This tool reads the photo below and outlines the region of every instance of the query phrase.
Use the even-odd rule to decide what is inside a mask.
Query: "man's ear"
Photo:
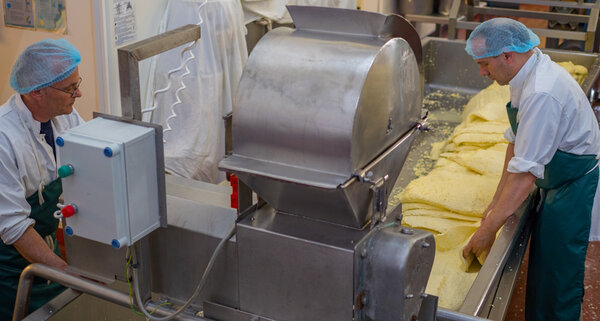
[[[514,61],[515,55],[514,57],[514,52],[504,52],[506,53],[502,53],[502,55],[505,60],[508,64],[510,64]]]
[[[26,94],[28,95],[32,98],[36,100],[40,100],[42,97],[42,95],[41,90],[36,90]]]

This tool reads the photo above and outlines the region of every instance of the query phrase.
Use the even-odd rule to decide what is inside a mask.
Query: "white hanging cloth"
[[[232,111],[232,102],[248,55],[245,39],[245,28],[240,0],[202,0],[198,1],[170,0],[165,14],[166,30],[172,30],[187,24],[197,24],[201,22],[201,37],[195,45],[181,56],[181,52],[188,44],[166,52],[157,57],[155,64],[154,78],[151,82],[154,90],[163,89],[170,83],[170,89],[163,93],[151,95],[156,99],[147,99],[157,107],[152,116],[152,121],[161,125],[165,128],[173,128],[164,132],[165,164],[166,170],[175,175],[213,183],[218,183],[224,179],[224,174],[218,170],[218,163],[225,153],[225,132],[223,116]],[[194,57],[186,63],[189,75],[185,67],[167,77],[168,72],[180,66],[182,62],[189,59],[193,53]],[[182,102],[171,107],[177,100],[176,94]],[[176,116],[171,118],[172,110]],[[182,81],[185,86],[182,90]]]

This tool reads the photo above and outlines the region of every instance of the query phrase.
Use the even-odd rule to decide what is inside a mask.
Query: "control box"
[[[75,235],[119,248],[131,245],[160,226],[159,186],[157,164],[157,155],[162,156],[162,152],[157,154],[156,134],[155,129],[125,122],[101,118],[96,118],[91,121],[66,131],[55,140],[58,151],[59,175],[62,179],[64,207],[62,213],[66,220],[65,235]]]

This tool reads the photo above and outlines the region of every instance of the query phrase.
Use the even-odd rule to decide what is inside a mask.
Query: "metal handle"
[[[118,58],[120,85],[122,116],[137,120],[142,120],[140,93],[139,72],[138,62],[189,42],[195,41],[201,37],[201,31],[200,26],[190,24],[173,30],[135,43],[118,49]]]
[[[21,275],[18,286],[16,299],[12,321],[19,321],[25,318],[27,314],[34,277],[37,276],[63,285],[73,289],[128,308],[130,303],[128,295],[94,282],[83,279],[59,270],[37,263],[26,266]],[[172,314],[173,309],[165,306],[158,306],[155,302],[150,302],[145,306],[150,309],[154,309],[157,315],[165,316]],[[177,320],[200,321],[209,321],[208,319],[197,317],[187,312],[185,312],[176,318]]]

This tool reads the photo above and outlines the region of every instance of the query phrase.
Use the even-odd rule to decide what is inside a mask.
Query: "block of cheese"
[[[401,203],[418,202],[442,208],[460,214],[480,217],[491,201],[500,177],[492,175],[482,175],[468,169],[452,161],[448,166],[436,167],[427,175],[413,180],[405,189],[401,196]],[[458,188],[448,188],[453,186]]]
[[[485,149],[478,149],[470,151],[465,151],[458,153],[443,153],[439,156],[449,159],[470,170],[481,175],[501,175],[503,169],[507,143],[501,143]]]
[[[566,62],[557,62],[557,64],[566,69],[575,79],[580,85],[582,85],[584,80],[588,73],[588,69],[583,66],[574,64],[570,61]]]

